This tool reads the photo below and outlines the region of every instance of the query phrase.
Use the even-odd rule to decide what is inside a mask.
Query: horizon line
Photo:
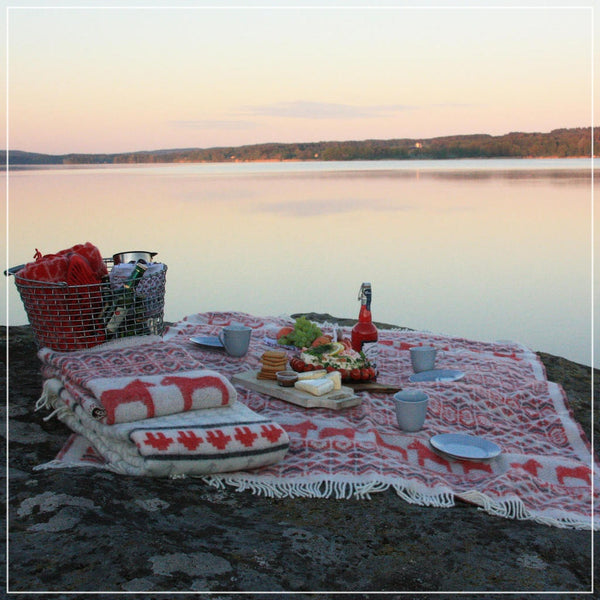
[[[142,153],[168,152],[177,151],[206,150],[228,148],[235,149],[255,146],[276,145],[319,144],[376,141],[391,141],[395,140],[422,141],[456,137],[487,136],[494,138],[502,137],[513,134],[538,134],[547,135],[553,132],[563,130],[590,129],[592,137],[596,126],[590,125],[573,127],[557,127],[547,131],[522,131],[516,130],[501,134],[477,133],[449,134],[430,137],[406,137],[374,138],[334,140],[280,142],[276,141],[268,142],[257,142],[245,144],[212,146],[198,146],[146,149],[119,151],[73,151],[57,153],[5,148],[0,150],[0,152],[5,152],[9,155],[12,151],[45,156],[60,157],[75,155],[89,155],[93,156],[108,155],[118,155]]]

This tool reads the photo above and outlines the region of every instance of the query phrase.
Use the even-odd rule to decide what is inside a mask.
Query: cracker
[[[282,359],[287,357],[286,353],[282,351],[270,350],[263,352],[262,358],[265,359]]]

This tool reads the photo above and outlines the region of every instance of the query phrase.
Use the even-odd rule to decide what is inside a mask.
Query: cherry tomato
[[[366,381],[368,381],[371,377],[370,373],[368,368],[362,368],[360,371],[360,376],[361,380]]]
[[[361,376],[361,370],[356,368],[351,370],[350,375],[351,379],[356,381],[360,380]]]

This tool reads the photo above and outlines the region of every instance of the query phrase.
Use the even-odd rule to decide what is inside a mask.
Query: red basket
[[[123,301],[112,289],[109,281],[95,284],[69,285],[64,282],[54,283],[29,280],[15,274],[15,282],[22,300],[38,346],[60,351],[72,351],[96,346],[112,338],[155,334],[162,335],[164,328],[164,299],[166,284],[166,265],[162,271],[145,275],[135,291],[134,308],[130,309],[125,320],[116,332],[109,332],[106,327],[109,309]]]

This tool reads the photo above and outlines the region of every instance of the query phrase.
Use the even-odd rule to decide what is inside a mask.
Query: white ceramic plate
[[[276,347],[281,349],[285,349],[297,351],[300,349],[296,347],[291,345],[279,344],[277,340],[277,339],[266,336],[263,338],[263,342],[267,345],[272,347]]]
[[[217,348],[222,349],[223,345],[220,340],[217,336],[198,336],[192,337],[189,340],[198,345],[209,348]]]
[[[483,438],[461,434],[440,434],[430,438],[430,444],[436,449],[452,457],[457,458],[473,460],[482,460],[494,458],[501,453],[501,448],[496,444]]]
[[[424,371],[414,374],[409,377],[409,381],[414,382],[448,381],[456,381],[464,377],[464,372],[457,370],[433,369],[435,370]]]

